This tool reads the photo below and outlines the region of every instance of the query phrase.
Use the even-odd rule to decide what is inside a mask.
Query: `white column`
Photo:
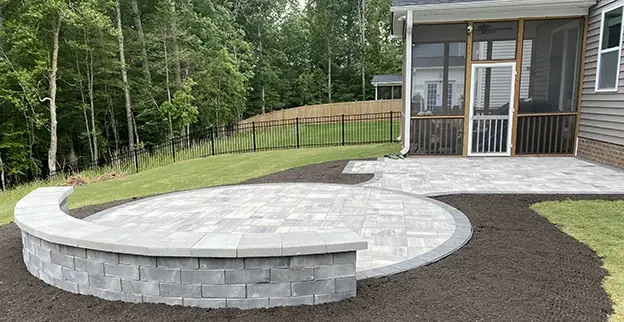
[[[378,100],[378,86],[379,85],[375,84],[375,100]]]
[[[404,106],[404,128],[403,147],[400,153],[404,155],[409,152],[411,135],[410,131],[411,113],[412,65],[412,43],[413,21],[413,12],[411,11],[407,11],[405,23],[406,29],[406,34],[404,42],[405,50],[405,68],[403,72],[406,78],[405,81],[405,88],[403,88]]]

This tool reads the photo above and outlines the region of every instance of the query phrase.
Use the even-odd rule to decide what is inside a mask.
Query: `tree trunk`
[[[5,192],[6,188],[5,181],[5,175],[4,164],[1,155],[0,156],[0,192]]]
[[[119,154],[119,135],[116,121],[115,117],[114,108],[111,95],[108,91],[108,87],[106,87],[106,91],[108,99],[108,108],[111,120],[111,127],[112,129],[115,142],[115,156],[116,158]]]
[[[175,85],[177,90],[180,90],[182,88],[181,69],[181,62],[179,48],[177,40],[178,36],[177,27],[177,20],[175,4],[174,0],[171,0],[171,4],[172,16],[171,24],[172,40],[175,59],[174,58],[175,64],[175,73],[176,71],[175,78],[176,83]]]
[[[94,92],[93,88],[94,86],[94,76],[93,61],[93,57],[91,49],[89,49],[89,65],[87,70],[88,72],[88,87],[89,101],[91,113],[91,119],[92,127],[91,125],[92,134],[91,136],[93,141],[94,159],[94,165],[97,166],[99,161],[98,148],[97,134],[95,122]]]
[[[116,15],[117,21],[118,37],[120,60],[122,78],[125,100],[126,115],[127,119],[128,139],[128,147],[130,153],[134,153],[135,148],[133,127],[133,115],[128,80],[125,60],[124,47],[124,39],[122,25],[121,13],[120,4],[120,0],[116,0]]]
[[[57,82],[58,61],[59,43],[59,38],[61,23],[61,16],[59,12],[57,19],[53,24],[53,46],[51,68],[49,75],[49,96],[50,106],[49,104],[50,112],[50,145],[48,153],[48,161],[49,175],[52,176],[56,174],[57,135],[57,129],[56,106]]]
[[[141,47],[142,63],[144,75],[146,79],[147,84],[151,87],[151,75],[149,66],[144,33],[142,26],[141,18],[137,0],[132,0],[132,9],[134,16],[134,23],[137,29],[139,41]]]
[[[94,153],[91,138],[91,133],[89,124],[89,120],[86,109],[86,101],[84,91],[83,80],[83,76],[80,69],[80,64],[77,52],[75,52],[76,65],[76,69],[78,76],[78,82],[79,90],[81,95],[82,107],[85,124],[86,132],[89,145],[91,160],[92,165],[94,161]],[[87,67],[87,78],[89,73],[88,68],[88,64]]]
[[[328,40],[328,48],[327,52],[328,56],[328,100],[330,104],[332,101],[332,81],[331,77],[332,63],[330,46]]]
[[[365,0],[361,0],[361,6],[359,8],[360,13],[360,20],[361,42],[361,70],[362,92],[362,101],[366,101],[366,84],[365,77],[366,57],[365,53],[366,53],[365,27]]]
[[[163,44],[164,54],[165,66],[166,86],[168,103],[171,104],[172,102],[169,74],[168,61],[167,40],[166,33],[166,28],[164,25],[163,30]],[[173,137],[173,127],[171,114],[168,110],[168,116],[169,134],[171,140]]]

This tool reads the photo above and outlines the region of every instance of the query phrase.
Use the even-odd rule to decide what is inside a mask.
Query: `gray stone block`
[[[135,266],[122,265],[114,264],[104,263],[104,275],[107,276],[117,277],[125,279],[134,280],[139,280],[140,275],[139,274],[139,267]]]
[[[35,246],[35,254],[41,261],[46,262],[51,262],[51,251],[52,250],[43,248],[40,246]]]
[[[56,287],[57,287],[63,290],[73,293],[77,293],[79,292],[78,283],[67,281],[61,280],[57,280],[56,283]]]
[[[226,284],[245,284],[268,283],[270,280],[270,276],[269,269],[248,269],[244,270],[225,270],[225,280]]]
[[[43,262],[42,265],[43,266],[42,271],[56,279],[63,279],[62,270],[62,266],[54,264],[47,262]]]
[[[50,250],[54,250],[58,252],[60,252],[60,245],[53,243],[50,242],[45,240],[41,240],[41,247],[44,249]]]
[[[218,299],[217,298],[213,299],[206,298],[200,299],[188,298],[184,298],[183,301],[183,305],[185,306],[194,307],[198,307],[207,309],[224,308],[226,307],[226,298]]]
[[[315,279],[324,279],[331,278],[348,277],[355,276],[356,272],[356,267],[355,263],[351,263],[347,264],[341,264],[329,266],[321,267],[314,267],[315,273]]]
[[[143,303],[143,296],[138,294],[135,294],[121,293],[121,301],[133,303]]]
[[[199,269],[244,269],[244,258],[199,258]]]
[[[103,276],[89,274],[89,286],[92,288],[102,289],[112,291],[121,292],[121,281],[119,278]]]
[[[33,263],[27,263],[26,266],[27,270],[34,276],[38,278],[39,278],[39,269],[32,264]]]
[[[282,252],[281,245],[282,247],[281,234],[250,233],[243,234],[237,248],[237,257],[258,257],[281,256]]]
[[[53,251],[51,254],[51,263],[59,265],[66,268],[75,269],[74,257],[72,256],[64,255],[60,253]]]
[[[287,297],[291,295],[291,290],[290,283],[278,283],[274,284],[247,284],[247,297],[250,298],[277,297]]]
[[[176,268],[195,269],[199,269],[199,262],[198,258],[188,258],[166,257],[157,257],[157,267]]]
[[[86,272],[90,274],[97,275],[104,275],[104,267],[103,262],[86,259],[79,258],[75,258],[75,269],[78,271]]]
[[[289,267],[290,261],[288,257],[268,257],[266,258],[245,258],[244,263],[245,269],[252,268],[280,268]]]
[[[315,299],[315,304],[320,304],[324,303],[341,301],[341,300],[357,296],[355,291],[352,292],[337,293],[329,294],[318,294],[314,295]]]
[[[62,268],[62,274],[64,279],[68,281],[86,285],[88,285],[88,275],[86,272],[82,272],[66,268]]]
[[[137,255],[123,254],[119,254],[119,263],[124,265],[139,266],[152,267],[156,267],[156,257],[141,256]]]
[[[327,279],[329,280],[324,280],[301,282],[292,282],[292,296],[312,295],[317,294],[325,294],[334,293],[335,289],[335,284],[333,279]]]
[[[158,282],[125,280],[121,281],[122,288],[122,292],[126,293],[147,295],[148,296],[159,296],[160,293],[159,284]]]
[[[354,263],[356,262],[356,252],[344,252],[340,253],[334,253],[333,256],[333,264],[337,264]]]
[[[122,293],[116,291],[112,291],[108,290],[95,288],[86,286],[79,284],[79,293],[85,295],[90,295],[112,301],[121,301],[123,297]]]
[[[332,254],[321,254],[317,255],[311,255],[297,256],[291,257],[290,262],[290,267],[310,267],[319,266],[332,265],[333,261],[332,258]]]
[[[304,305],[314,305],[314,295],[307,295],[309,296],[286,297],[269,297],[269,307],[291,306]]]
[[[246,284],[232,284],[230,285],[202,285],[202,297],[207,298],[246,298]]]
[[[356,291],[356,278],[354,277],[347,277],[345,278],[336,278],[335,281],[335,292],[339,293],[343,292]]]
[[[185,284],[225,284],[225,272],[223,269],[219,270],[191,270],[181,269],[181,282]]]
[[[232,299],[228,298],[226,301],[226,307],[231,308],[247,309],[260,308],[268,308],[268,298],[255,298],[251,299],[247,298],[243,299]]]
[[[29,261],[35,268],[40,269],[42,268],[42,261],[35,255],[31,253],[29,253]]]
[[[142,280],[155,281],[175,283],[181,283],[181,273],[180,269],[155,268],[144,267],[140,267],[140,279]]]
[[[60,253],[65,255],[77,257],[82,258],[86,258],[86,250],[83,248],[79,248],[71,246],[61,245],[60,246]]]
[[[43,270],[39,270],[39,275],[38,277],[47,284],[54,286],[56,283],[56,279],[52,276],[48,274],[44,271]]]
[[[101,261],[115,264],[119,264],[119,254],[115,253],[99,251],[95,250],[87,249],[87,259],[89,259],[97,261]]]
[[[314,279],[314,269],[310,267],[306,268],[302,267],[294,267],[292,268],[278,268],[270,270],[270,274],[271,282],[282,282],[305,281],[310,281]]]
[[[160,297],[183,297],[200,298],[202,297],[201,288],[201,284],[182,284],[164,283],[160,283]]]
[[[169,298],[159,297],[143,296],[143,302],[146,303],[160,303],[170,305],[183,305],[183,301],[182,297],[171,297]]]

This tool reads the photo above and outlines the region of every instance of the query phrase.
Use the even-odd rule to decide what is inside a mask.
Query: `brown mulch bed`
[[[531,195],[461,195],[440,197],[438,199],[459,209],[467,215],[474,227],[474,236],[468,244],[450,256],[434,264],[390,277],[360,281],[358,285],[358,297],[341,302],[309,307],[294,307],[243,311],[232,309],[210,310],[152,304],[133,304],[107,301],[93,297],[68,293],[47,285],[29,274],[22,263],[21,246],[18,228],[13,224],[0,226],[0,316],[0,320],[19,321],[238,321],[262,322],[267,321],[532,321],[605,321],[613,306],[600,284],[606,273],[601,267],[601,260],[587,247],[559,230],[528,208],[531,204],[546,200],[577,199],[624,199],[624,196],[553,196]],[[346,162],[332,162],[290,170],[251,181],[255,183],[289,181],[355,183],[369,180],[370,176],[355,177],[340,174]],[[122,202],[104,204],[72,210],[73,215],[83,217]]]

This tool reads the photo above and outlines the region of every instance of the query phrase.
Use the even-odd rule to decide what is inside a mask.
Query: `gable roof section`
[[[371,83],[374,85],[395,84],[402,84],[402,75],[398,74],[394,75],[375,75],[373,78]]]

